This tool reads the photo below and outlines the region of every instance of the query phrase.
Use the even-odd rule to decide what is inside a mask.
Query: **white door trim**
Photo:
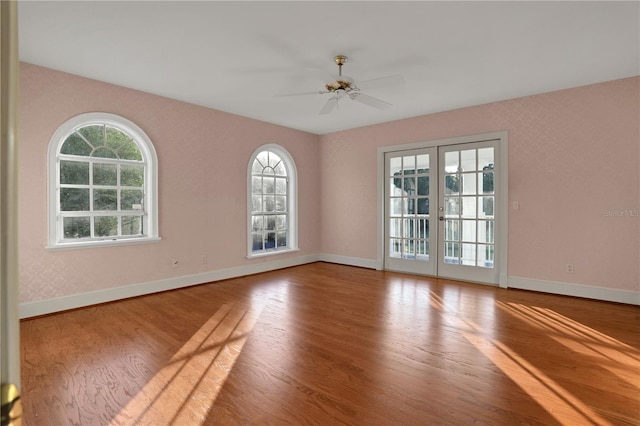
[[[507,131],[494,132],[463,136],[442,139],[422,141],[404,144],[377,147],[377,257],[376,262],[379,270],[384,269],[384,210],[385,206],[384,185],[386,181],[384,174],[384,165],[385,153],[390,152],[425,148],[492,140],[499,140],[500,152],[500,160],[503,172],[498,177],[500,185],[504,195],[497,206],[502,218],[497,228],[498,235],[497,239],[501,247],[499,255],[499,286],[507,289],[508,281],[507,265],[508,257],[508,137]]]

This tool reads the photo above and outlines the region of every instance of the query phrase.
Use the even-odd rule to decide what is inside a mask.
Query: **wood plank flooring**
[[[535,293],[322,263],[307,265],[96,306],[21,322],[24,425],[453,425],[640,425],[640,307]]]

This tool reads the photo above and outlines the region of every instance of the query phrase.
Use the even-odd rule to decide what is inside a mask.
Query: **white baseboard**
[[[21,319],[43,315],[134,297],[211,282],[280,269],[320,261],[379,270],[383,267],[375,260],[326,254],[317,254],[283,259],[231,268],[149,282],[142,283],[48,299],[21,303],[19,307],[19,315]],[[517,277],[508,277],[508,288],[527,290],[629,304],[640,305],[640,292],[612,289],[590,286]]]
[[[190,275],[100,290],[43,300],[21,303],[19,307],[19,315],[21,319],[48,314],[134,297],[206,283],[264,272],[315,262],[319,260],[319,255],[309,255],[307,256],[295,257],[225,269]]]
[[[376,260],[359,258],[343,256],[327,254],[318,254],[318,260],[324,262],[340,264],[371,269],[382,269]]]
[[[508,277],[508,288],[528,290],[570,296],[613,302],[636,305],[640,305],[640,292],[633,291],[612,289],[599,287],[541,280],[517,277]]]

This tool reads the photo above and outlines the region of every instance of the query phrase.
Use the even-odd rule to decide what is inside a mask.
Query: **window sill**
[[[59,243],[54,245],[47,245],[46,249],[51,251],[73,249],[100,247],[111,247],[125,245],[131,245],[160,242],[161,238],[159,237],[147,237],[143,238],[135,238],[111,240],[97,240],[78,242]]]
[[[252,259],[265,257],[283,254],[288,253],[295,252],[301,250],[298,248],[285,248],[287,249],[272,250],[263,252],[255,253],[251,253],[247,255],[247,259]]]

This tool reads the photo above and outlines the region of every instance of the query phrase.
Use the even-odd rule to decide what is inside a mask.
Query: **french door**
[[[385,198],[384,269],[492,284],[499,284],[498,256],[501,248],[499,242],[499,201],[502,195],[499,183],[499,140],[484,141],[436,146],[384,153]]]

